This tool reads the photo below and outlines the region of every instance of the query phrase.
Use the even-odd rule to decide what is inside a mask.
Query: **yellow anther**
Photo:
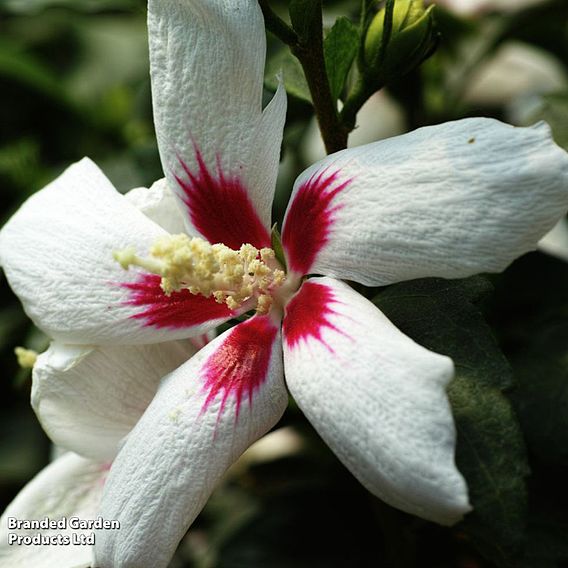
[[[18,346],[14,350],[19,366],[25,369],[31,369],[35,364],[37,360],[38,354],[36,351],[24,348],[25,347]]]
[[[232,249],[222,244],[211,244],[199,238],[192,238],[184,234],[160,237],[151,248],[149,258],[139,258],[131,247],[114,253],[114,258],[126,269],[132,266],[137,266],[162,277],[161,286],[166,296],[186,288],[191,293],[213,298],[220,303],[226,303],[229,308],[236,309],[252,298],[258,298],[257,310],[262,313],[267,313],[272,303],[272,294],[276,287],[282,286],[286,274],[280,269],[273,250],[268,248],[258,249],[250,244],[243,244],[238,251]]]
[[[225,301],[230,310],[235,310],[240,307],[241,304],[232,296],[228,296]]]
[[[273,300],[271,296],[267,295],[263,295],[258,298],[257,309],[257,313],[262,314],[268,313],[269,310],[272,305]]]
[[[275,258],[275,253],[273,249],[267,248],[262,248],[260,251],[260,256],[263,262],[266,262]]]

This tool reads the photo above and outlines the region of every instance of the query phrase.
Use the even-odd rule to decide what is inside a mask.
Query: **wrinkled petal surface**
[[[96,519],[105,480],[109,466],[85,459],[72,453],[67,453],[49,465],[27,484],[8,507],[0,519],[0,565],[12,568],[87,568],[93,565],[93,546],[76,544],[8,545],[8,534],[13,533],[23,536],[34,536],[39,534],[56,538],[56,534],[71,539],[74,535],[92,535],[93,529],[79,529],[63,528],[40,530],[8,529],[8,519],[13,518],[21,520],[41,520],[47,517],[55,522],[63,518],[77,517],[82,520]]]
[[[568,155],[551,141],[549,128],[543,123],[531,128],[515,128],[491,119],[473,118],[420,129],[405,135],[333,154],[304,172],[296,182],[283,227],[283,243],[291,270],[302,274],[313,273],[353,280],[369,285],[382,285],[423,277],[458,278],[481,272],[500,272],[515,258],[535,248],[538,241],[568,209]]]
[[[389,504],[405,511],[442,524],[453,524],[469,510],[466,485],[454,462],[455,430],[445,390],[453,375],[453,364],[449,358],[426,350],[398,331],[374,305],[343,283],[329,278],[315,278],[306,282],[287,306],[283,328],[284,361],[287,384],[295,400],[327,444],[367,489]]]
[[[95,164],[86,158],[66,170],[59,178],[27,200],[0,232],[0,260],[12,288],[19,297],[27,314],[47,335],[61,342],[77,344],[150,343],[202,334],[234,315],[226,306],[200,296],[194,296],[185,290],[166,297],[160,287],[160,277],[144,273],[136,269],[126,271],[113,259],[113,251],[134,247],[140,255],[145,256],[156,239],[166,233],[119,194]]]
[[[33,370],[32,405],[44,429],[54,443],[87,457],[101,461],[112,460],[117,453],[120,440],[129,433],[148,406],[155,394],[161,379],[186,361],[197,351],[188,340],[141,346],[121,346],[85,347],[53,343],[48,350],[39,356]]]
[[[270,246],[269,231],[272,199],[275,186],[286,107],[286,93],[282,87],[262,113],[262,95],[266,42],[262,13],[257,3],[249,0],[149,0],[149,35],[154,115],[161,158],[165,173],[187,216],[188,231],[202,235],[212,243],[221,242],[235,249],[247,242],[259,247]]]
[[[184,217],[177,204],[174,193],[170,190],[166,179],[162,178],[154,183],[150,188],[141,187],[132,189],[125,194],[125,198],[154,222],[171,234],[179,234],[185,232]]]
[[[131,433],[113,465],[105,490],[102,509],[103,517],[120,519],[122,529],[119,533],[104,531],[97,533],[96,559],[101,568],[150,566],[157,568],[166,567],[179,541],[200,511],[224,472],[242,453],[246,448],[275,425],[284,411],[288,400],[283,378],[279,327],[266,316],[257,316],[232,328],[208,344],[189,361],[166,378],[149,408]]]

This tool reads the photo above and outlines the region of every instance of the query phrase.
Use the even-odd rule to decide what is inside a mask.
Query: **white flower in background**
[[[76,517],[86,521],[96,519],[102,496],[105,479],[108,472],[108,465],[83,458],[75,454],[68,452],[45,468],[24,487],[0,518],[0,565],[12,568],[89,568],[94,564],[93,546],[75,543],[73,539],[88,538],[95,531],[86,529],[80,530],[60,526],[49,529],[32,529],[26,530],[8,525],[9,520],[43,520],[47,518],[58,523],[63,518],[69,519]]]
[[[543,50],[531,45],[515,41],[509,41],[500,46],[495,53],[486,60],[472,75],[469,80],[469,87],[464,96],[465,101],[472,105],[485,105],[502,106],[513,102],[520,97],[525,97],[537,94],[543,94],[565,89],[568,85],[568,76],[561,62],[553,55]]]
[[[517,129],[493,120],[471,119],[418,130],[410,134],[330,155],[304,172],[296,181],[281,235],[286,267],[271,252],[270,215],[286,109],[286,96],[281,87],[263,112],[261,106],[266,37],[260,8],[251,0],[150,0],[149,7],[150,48],[155,121],[161,157],[167,180],[161,199],[169,202],[168,187],[176,194],[189,237],[169,235],[118,194],[94,164],[85,159],[26,202],[0,233],[0,258],[11,285],[36,324],[57,341],[111,346],[156,343],[196,336],[256,306],[258,314],[223,333],[165,378],[147,410],[126,439],[107,478],[100,515],[121,522],[121,531],[99,531],[95,554],[98,567],[166,567],[177,545],[225,471],[249,445],[274,426],[285,410],[289,391],[319,433],[350,470],[374,494],[400,509],[443,524],[455,523],[469,508],[466,486],[454,463],[455,432],[445,389],[453,374],[452,361],[417,345],[395,328],[373,304],[338,279],[376,286],[427,276],[454,278],[504,269],[514,258],[530,250],[568,208],[568,156],[551,142],[547,126]],[[68,433],[67,444],[106,446],[105,439],[79,430]],[[49,413],[53,421],[63,412],[74,420],[79,411],[71,399],[65,409]],[[113,258],[115,252],[123,265],[138,267],[125,272]],[[113,376],[101,388],[118,388]],[[47,412],[41,391],[35,403]],[[109,434],[109,448],[115,449],[116,438]],[[70,387],[61,381],[62,399]]]
[[[514,12],[529,8],[543,3],[550,0],[437,0],[429,2],[442,6],[463,16],[470,16],[480,14],[486,12]]]
[[[89,567],[94,564],[93,545],[74,543],[80,534],[89,537],[95,532],[91,529],[78,530],[68,525],[64,528],[22,530],[8,525],[8,519],[59,521],[66,517],[68,524],[73,517],[86,521],[97,519],[106,478],[120,441],[131,430],[154,396],[161,378],[192,356],[198,350],[188,341],[176,341],[158,345],[107,347],[83,347],[53,343],[47,351],[38,357],[33,369],[32,404],[42,424],[50,436],[60,447],[73,450],[57,458],[24,487],[0,518],[0,565],[15,568],[68,568]],[[44,540],[30,544],[17,544],[17,536]],[[69,539],[69,544],[63,544],[62,539]]]
[[[470,85],[464,96],[464,100],[471,105],[496,106],[503,107],[510,123],[523,125],[534,122],[534,116],[542,105],[543,95],[566,90],[568,86],[568,76],[560,60],[550,53],[529,44],[515,41],[510,41],[505,43],[474,73],[469,81]],[[539,243],[539,250],[568,261],[568,223],[562,218],[558,223]]]
[[[348,147],[352,148],[401,134],[405,131],[405,119],[402,107],[386,91],[382,90],[370,97],[362,107],[357,114],[355,130],[350,133],[348,141]],[[313,118],[308,125],[302,144],[302,153],[306,160],[311,163],[320,160],[326,156],[325,147],[315,118]]]

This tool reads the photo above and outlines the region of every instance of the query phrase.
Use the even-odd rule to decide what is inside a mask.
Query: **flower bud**
[[[423,0],[396,0],[393,11],[392,26],[391,32],[384,48],[383,44],[385,32],[385,7],[376,14],[368,28],[365,36],[364,51],[365,74],[374,81],[383,85],[401,77],[416,67],[434,51],[437,40],[432,12],[434,5],[424,8]]]

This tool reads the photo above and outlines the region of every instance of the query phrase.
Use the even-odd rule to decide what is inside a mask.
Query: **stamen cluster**
[[[232,249],[222,244],[211,244],[202,239],[182,234],[161,237],[151,248],[149,258],[139,258],[131,247],[114,253],[114,257],[124,269],[134,266],[139,266],[162,277],[161,286],[166,295],[185,289],[189,290],[192,294],[200,294],[206,297],[213,296],[218,303],[225,303],[231,309],[236,309],[250,298],[257,298],[257,313],[267,313],[272,304],[272,292],[285,281],[285,272],[280,269],[273,250],[269,248],[258,249],[250,244],[243,244],[238,251]]]

